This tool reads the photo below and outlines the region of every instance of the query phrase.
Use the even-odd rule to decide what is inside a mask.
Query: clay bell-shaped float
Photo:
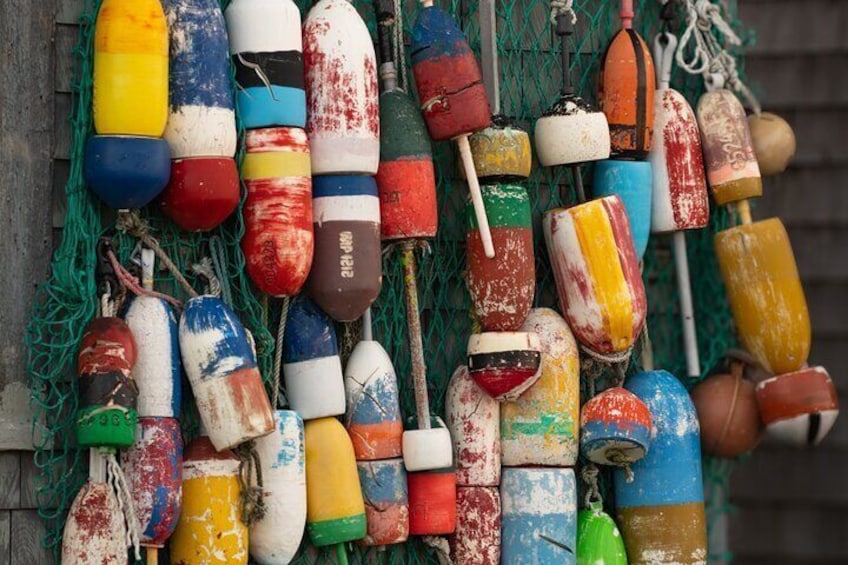
[[[448,385],[445,402],[446,408],[446,422],[452,438],[458,486],[498,486],[500,478],[501,464],[500,434],[499,430],[500,416],[500,404],[480,388],[471,377],[466,366],[460,366],[455,371]]]
[[[828,433],[834,424],[839,412],[838,396],[835,386],[824,367],[817,366],[775,376],[760,382],[756,388],[756,396],[761,418],[766,427],[767,434],[786,444],[799,447],[817,446]]]
[[[302,295],[291,299],[284,338],[283,371],[287,396],[293,410],[297,411],[305,420],[341,415],[345,412],[345,394],[341,363],[335,329],[332,320],[313,302]]]
[[[777,217],[753,223],[740,225],[715,234],[716,256],[725,286],[739,337],[746,350],[766,369],[776,375],[799,370],[807,360],[811,343],[811,328],[806,301],[788,235],[781,221]]]
[[[274,428],[272,409],[261,377],[248,333],[234,312],[219,298],[211,296],[200,296],[187,301],[181,318],[179,332],[181,355],[202,422],[215,449],[224,450],[272,432]]]
[[[579,511],[577,521],[577,565],[628,565],[627,556],[622,537],[613,519],[603,511],[602,504],[598,503],[592,503],[589,508]]]
[[[312,265],[314,243],[311,170],[309,146],[306,134],[302,129],[281,127],[249,130],[245,136],[246,153],[242,165],[242,174],[247,192],[247,196],[243,210],[245,232],[241,242],[249,275],[259,289],[272,296],[293,296],[299,292],[306,280]]]
[[[632,346],[644,326],[647,306],[645,292],[636,257],[628,220],[624,207],[618,196],[609,196],[565,209],[554,209],[545,213],[543,224],[548,253],[551,260],[560,304],[567,320],[578,341],[593,352],[603,355],[624,355]]]
[[[456,531],[449,539],[452,557],[455,563],[461,563],[465,565],[499,565],[501,553],[501,507],[500,494],[497,487],[475,486],[458,486],[457,491],[457,514]]]
[[[624,386],[643,402],[651,412],[656,435],[646,456],[632,465],[633,478],[629,482],[626,470],[616,469],[614,482],[618,521],[628,553],[629,563],[633,565],[681,564],[690,565],[704,565],[707,561],[707,546],[699,430],[697,415],[688,393],[676,377],[665,371],[640,372],[630,378]]]
[[[632,234],[637,261],[641,262],[646,249],[651,231],[652,213],[653,171],[651,161],[631,161],[607,159],[595,163],[592,184],[593,195],[598,198],[617,194],[625,207]]]
[[[747,117],[752,139],[752,143],[760,171],[763,176],[770,176],[782,173],[794,157],[796,149],[796,142],[795,135],[790,125],[781,117],[769,112],[764,112]]]
[[[518,399],[501,404],[501,440],[502,462],[504,466],[538,465],[567,467],[576,464],[578,451],[579,383],[579,360],[576,342],[565,320],[553,310],[548,308],[538,308],[532,310],[521,330],[538,335],[541,345],[541,375],[538,381]]]
[[[643,401],[631,392],[621,387],[613,387],[602,392],[586,402],[581,411],[581,453],[592,462],[604,465],[629,465],[643,458],[649,450],[652,433],[652,419],[650,411]]]
[[[402,457],[393,459],[357,461],[359,480],[365,502],[367,533],[361,543],[366,546],[381,546],[402,543],[408,539],[409,531],[409,512],[407,482],[407,476]]]
[[[313,175],[354,174],[374,175],[378,169],[380,149],[377,74],[376,56],[368,29],[352,4],[346,0],[321,0],[310,9],[303,26],[303,48],[307,102],[307,117],[306,130],[309,136]]]
[[[482,390],[499,401],[514,400],[531,387],[541,377],[541,344],[538,336],[531,332],[486,332],[479,334],[472,334],[469,339],[467,351],[469,373]]]

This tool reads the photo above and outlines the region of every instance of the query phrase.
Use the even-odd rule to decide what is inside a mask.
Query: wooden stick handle
[[[147,565],[158,565],[158,549],[154,547],[146,547],[146,561]]]
[[[430,414],[426,375],[426,368],[423,351],[423,342],[419,310],[414,249],[415,241],[409,240],[401,243],[401,260],[404,271],[404,292],[407,314],[407,321],[409,345],[411,360],[414,391],[419,429],[430,429]]]
[[[483,201],[480,187],[472,156],[467,134],[456,138],[459,148],[460,154],[466,177],[483,246],[486,258],[494,258],[495,254],[490,230]]]
[[[679,295],[683,335],[687,364],[687,372],[689,377],[700,377],[700,366],[694,313],[685,237],[685,232],[678,231],[673,233],[673,243]]]
[[[745,199],[737,202],[737,210],[742,224],[746,225],[752,223],[751,213],[749,200]]]

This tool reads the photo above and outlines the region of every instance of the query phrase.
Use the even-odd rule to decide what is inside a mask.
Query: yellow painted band
[[[575,229],[589,274],[593,289],[614,351],[623,351],[632,344],[633,318],[633,303],[621,265],[613,230],[602,202],[598,201],[576,208],[572,211]]]
[[[168,115],[168,58],[157,55],[137,54],[114,54],[102,53],[95,56],[94,65],[94,116],[95,128],[98,134],[135,135],[161,137],[164,131]]]
[[[134,0],[130,2],[123,0],[104,0],[98,14],[95,32],[95,51],[114,54],[127,53],[168,55],[168,29],[164,13],[159,0]]]
[[[311,177],[311,161],[308,153],[287,151],[281,152],[247,153],[242,166],[242,175],[245,180],[261,179],[283,177]]]

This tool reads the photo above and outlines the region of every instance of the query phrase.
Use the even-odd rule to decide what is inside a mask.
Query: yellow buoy
[[[753,355],[762,366],[777,375],[799,370],[807,361],[811,340],[811,330],[807,306],[787,232],[779,218],[741,225],[718,233],[715,237],[716,253],[740,339],[746,350]]]
[[[95,31],[94,68],[94,124],[98,134],[114,134],[159,137],[163,135],[168,114],[168,31],[166,19],[159,0],[104,0],[98,14]]]

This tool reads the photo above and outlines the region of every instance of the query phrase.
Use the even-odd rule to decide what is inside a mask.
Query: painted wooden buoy
[[[89,188],[112,209],[120,209],[141,208],[154,200],[168,184],[171,166],[170,150],[167,142],[163,138],[120,135],[94,135],[86,143],[83,165],[83,174]]]
[[[138,388],[131,375],[131,371],[137,359],[137,350],[130,327],[120,318],[104,317],[93,320],[85,329],[80,346],[77,368],[79,379],[79,400],[76,425],[77,442],[80,446],[129,447],[134,443],[137,421],[137,406]]]
[[[516,331],[525,320],[532,306],[535,290],[535,265],[530,201],[524,187],[512,184],[482,185],[481,190],[489,221],[491,236],[498,253],[496,258],[487,258],[472,203],[467,204],[468,229],[466,235],[466,248],[468,271],[466,283],[475,313],[485,331]]]
[[[341,363],[334,325],[327,315],[312,301],[302,295],[293,299],[290,304],[284,339],[283,360],[283,371],[287,397],[292,408],[298,412],[304,420],[340,415],[345,412],[345,394]]]
[[[175,529],[181,512],[183,464],[183,444],[179,420],[168,417],[140,417],[136,442],[132,447],[122,452],[121,465],[127,480],[138,522],[141,545],[151,548],[162,548]]]
[[[292,296],[298,293],[306,280],[312,264],[314,240],[313,227],[312,188],[309,145],[305,132],[300,128],[282,128],[251,129],[245,136],[246,153],[242,166],[242,176],[248,194],[243,210],[246,231],[241,242],[249,275],[260,290],[272,296]]]
[[[735,364],[731,373],[720,373],[708,377],[693,388],[690,393],[698,414],[701,436],[702,452],[717,457],[731,458],[736,457],[752,450],[758,444],[763,428],[758,410],[754,383],[742,377],[742,364]]]
[[[749,128],[751,133],[752,143],[760,171],[763,176],[770,176],[782,173],[794,157],[796,149],[796,141],[793,129],[782,117],[768,112],[763,112],[758,115],[754,114],[748,117]]]
[[[314,257],[307,285],[307,292],[329,316],[338,321],[352,321],[358,319],[379,295],[382,283],[382,266],[380,224],[380,207],[377,188],[374,178],[369,176],[322,176],[313,178],[313,214],[315,245]],[[332,0],[343,2],[347,0]]]
[[[447,389],[445,401],[446,421],[453,443],[457,482],[461,486],[495,486],[499,485],[501,466],[500,433],[499,429],[500,417],[500,404],[480,388],[471,377],[466,366],[460,366],[454,372]]]
[[[598,198],[615,194],[621,199],[626,211],[634,243],[637,260],[641,262],[646,249],[651,231],[652,194],[653,178],[652,163],[648,161],[608,160],[598,161],[595,166],[592,187],[593,195]]]
[[[304,128],[306,121],[306,103],[300,11],[292,0],[232,0],[225,12],[233,64],[236,70],[237,93],[236,100],[240,118],[247,129],[283,126]]]
[[[760,382],[756,388],[756,396],[761,417],[766,427],[768,435],[790,445],[801,447],[814,446],[820,443],[833,426],[839,412],[838,396],[835,386],[824,367],[817,366],[775,376]]]
[[[406,469],[409,472],[451,468],[453,464],[453,446],[450,432],[443,420],[438,417],[432,417],[430,428],[417,428],[417,419],[409,420],[402,437],[402,452]]]
[[[811,328],[806,301],[788,235],[780,219],[773,218],[749,224],[740,225],[715,234],[716,255],[740,340],[748,352],[765,368],[776,375],[799,370],[807,360],[811,343]]]
[[[729,90],[722,88],[722,80],[714,77],[711,90],[702,95],[697,105],[697,118],[701,133],[707,177],[715,202],[720,205],[762,195],[762,181],[744,109],[734,94]]]
[[[240,519],[240,489],[238,476],[239,460],[228,448],[218,452],[208,436],[200,436],[191,441],[185,449],[183,467],[183,492],[182,511],[175,531],[170,540],[170,562],[186,565],[248,565],[248,528]]]
[[[452,467],[415,472],[411,472],[407,474],[409,509],[409,534],[414,535],[443,535],[452,533],[456,530],[457,497],[456,474]]]
[[[579,360],[576,342],[565,320],[554,310],[547,308],[533,309],[521,329],[538,335],[541,345],[541,375],[538,381],[517,400],[503,403],[501,407],[501,435],[502,465],[507,466],[537,465],[550,466],[574,466],[578,453],[579,394],[580,390],[579,373]]]
[[[652,419],[650,411],[643,401],[631,392],[621,387],[613,387],[602,392],[586,402],[581,411],[581,432],[580,443],[581,453],[592,462],[604,465],[628,465],[643,458],[650,448],[652,432]]]
[[[501,561],[512,565],[552,563],[575,565],[576,561],[577,494],[574,470],[565,468],[504,468],[500,490],[502,504]]]
[[[199,296],[188,301],[180,320],[179,333],[180,349],[184,367],[193,392],[199,414],[212,443],[219,450],[230,448],[249,440],[271,433],[274,429],[272,409],[258,369],[255,355],[246,330],[234,312],[220,299],[212,296]]]
[[[181,409],[181,364],[179,348],[179,339],[177,319],[171,305],[163,299],[145,295],[134,297],[122,316],[132,333],[137,351],[137,359],[131,373],[138,390],[137,410],[140,417],[156,417],[179,418]]]
[[[124,135],[161,137],[166,127],[169,97],[168,84],[168,27],[162,6],[158,0],[141,0],[129,3],[121,0],[103,0],[98,13],[94,35],[93,106],[95,131],[101,135]]]
[[[90,456],[89,480],[84,484],[73,500],[64,527],[62,541],[61,563],[73,564],[94,563],[105,565],[126,565],[128,561],[127,557],[126,528],[119,502],[111,486],[106,481],[105,462],[96,450],[92,450]]]
[[[307,502],[307,530],[313,545],[320,547],[364,538],[367,532],[365,510],[353,449],[348,435],[341,423],[333,417],[306,421],[305,428]]]
[[[303,26],[303,50],[307,99],[307,130],[310,143],[313,175],[344,174],[361,174],[372,175],[377,172],[380,152],[377,71],[375,51],[367,27],[352,4],[346,0],[321,0],[310,9]]]
[[[588,509],[580,510],[577,520],[577,565],[628,565],[625,546],[621,535],[613,519],[604,512],[600,503],[593,503]]]
[[[252,523],[249,528],[249,545],[251,557],[262,565],[287,565],[293,558],[301,542],[306,520],[306,482],[304,440],[304,424],[299,414],[292,410],[276,410],[274,414],[275,428],[274,433],[256,440],[256,448],[262,468],[265,513],[262,518]]]
[[[394,367],[388,354],[378,342],[371,340],[362,340],[355,347],[349,358],[344,371],[344,383],[346,395],[346,407],[345,426],[349,433],[357,460],[377,460],[401,457],[403,428],[400,411],[397,378]]]
[[[532,332],[487,332],[470,335],[467,349],[468,361],[468,369],[472,377],[483,390],[498,401],[514,400],[531,387],[541,377],[541,344],[538,336]]]
[[[502,115],[492,116],[492,124],[470,136],[469,141],[475,169],[480,179],[489,179],[495,182],[530,178],[532,155],[529,134],[520,128],[511,120]],[[460,173],[464,174],[463,168]]]
[[[379,546],[402,543],[408,539],[409,531],[409,514],[406,472],[401,457],[376,461],[357,461],[359,479],[365,504],[367,531],[366,537],[361,541],[364,546]]]
[[[204,157],[196,158],[176,159],[172,162],[169,181],[159,200],[162,212],[183,230],[194,232],[208,231],[218,226],[231,215],[239,203],[240,195],[240,183],[237,168],[232,157]]]
[[[611,155],[615,157],[639,159],[645,159],[651,147],[654,124],[653,110],[654,106],[655,77],[653,61],[648,47],[643,39],[631,26],[634,15],[632,0],[622,0],[620,14],[622,29],[615,35],[606,51],[600,71],[599,84],[599,104],[609,123],[611,143]]]
[[[646,314],[646,298],[624,205],[618,196],[613,195],[565,209],[550,210],[544,214],[543,226],[547,248],[553,269],[560,304],[566,319],[579,342],[594,352],[604,355],[621,354],[631,348],[644,326]]]
[[[699,431],[696,411],[685,388],[676,377],[665,371],[639,372],[629,378],[625,386],[646,404],[652,415],[656,435],[646,456],[632,465],[633,480],[628,483],[628,475],[624,469],[616,470],[614,479],[617,520],[623,536],[630,564],[635,565],[679,564],[700,565],[707,563],[707,547]]]
[[[499,565],[501,552],[501,507],[500,494],[497,487],[477,486],[458,486],[456,495],[457,513],[455,533],[450,539],[451,556],[454,562],[466,565]]]

